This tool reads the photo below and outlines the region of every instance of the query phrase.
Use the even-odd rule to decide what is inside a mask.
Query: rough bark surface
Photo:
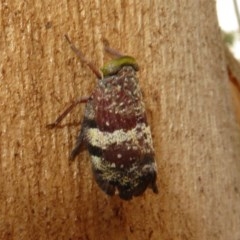
[[[74,1],[38,0],[34,1],[2,0],[0,4],[1,29],[0,42],[1,57],[0,64],[0,108],[1,112],[0,133],[0,239],[135,239],[209,239],[240,239],[240,136],[232,105],[226,65],[221,40],[221,35],[218,28],[214,1],[159,1],[114,1],[84,0]],[[97,186],[92,177],[88,153],[82,153],[75,162],[69,163],[68,156],[74,145],[79,128],[76,124],[81,121],[84,106],[75,109],[64,121],[61,128],[49,130],[44,125],[53,121],[72,100],[80,96],[89,95],[94,87],[95,81],[94,75],[78,61],[63,37],[66,33],[98,67],[109,57],[104,54],[102,39],[107,38],[111,45],[125,53],[135,56],[141,67],[139,74],[141,86],[145,96],[148,119],[152,129],[158,167],[158,183],[161,194],[155,195],[148,190],[144,195],[129,202],[120,201],[117,197],[109,198]]]
[[[240,62],[235,59],[230,51],[227,46],[224,46],[225,52],[226,64],[228,71],[229,81],[232,92],[232,96],[233,104],[235,110],[235,114],[237,119],[238,124],[240,127]]]

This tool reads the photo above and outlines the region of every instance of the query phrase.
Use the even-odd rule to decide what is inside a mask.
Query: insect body
[[[82,145],[86,146],[91,156],[93,174],[100,188],[109,195],[114,195],[117,191],[121,199],[128,200],[135,196],[142,195],[148,186],[155,193],[159,192],[156,185],[156,165],[154,159],[154,153],[150,128],[147,123],[145,109],[136,74],[138,66],[134,58],[128,56],[124,56],[107,47],[107,51],[114,53],[117,58],[104,65],[101,70],[103,74],[97,71],[93,65],[85,59],[80,51],[76,49],[74,45],[70,43],[72,48],[78,55],[95,73],[99,79],[96,88],[88,99],[81,99],[76,101],[73,106],[80,102],[86,102],[85,114],[78,139],[75,147],[70,155],[70,159],[73,159],[80,153]],[[64,116],[60,116],[55,123],[49,126],[53,128]],[[71,110],[66,110],[63,115],[65,115]],[[71,105],[69,109],[73,109]]]

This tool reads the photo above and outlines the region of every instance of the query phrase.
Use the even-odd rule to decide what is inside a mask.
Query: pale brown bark
[[[240,136],[231,101],[226,65],[216,18],[214,1],[182,1],[180,5],[177,1],[100,1],[96,0],[68,1],[24,1],[13,0],[0,2],[1,20],[0,25],[1,33],[0,48],[1,52],[0,93],[1,118],[0,125],[1,136],[0,151],[0,239],[200,239],[240,239],[240,211]],[[64,121],[65,126],[51,131],[45,128],[46,124],[52,122],[71,100],[77,97],[88,95],[94,87],[95,82],[93,74],[84,66],[80,64],[62,36],[67,33],[89,58],[94,59],[99,67],[108,57],[104,56],[102,38],[107,38],[113,47],[137,58],[141,69],[139,73],[141,85],[145,96],[148,119],[152,129],[158,167],[158,183],[161,194],[155,195],[148,190],[144,195],[129,202],[123,202],[116,197],[110,198],[99,189],[93,179],[88,153],[81,154],[75,162],[69,164],[68,156],[74,144],[79,128],[67,123],[79,122],[82,118],[83,106],[76,109]]]

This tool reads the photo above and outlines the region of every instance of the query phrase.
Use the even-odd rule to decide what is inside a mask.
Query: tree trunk
[[[240,132],[235,118],[223,49],[215,11],[215,2],[206,0],[181,2],[175,1],[100,1],[96,0],[62,1],[34,1],[2,0],[0,4],[1,16],[1,38],[0,42],[1,54],[0,90],[1,114],[0,131],[1,135],[0,152],[0,239],[132,239],[136,240],[141,239],[240,239]],[[144,93],[148,119],[152,130],[158,168],[158,184],[161,192],[157,195],[147,190],[142,197],[135,198],[129,202],[122,201],[117,196],[110,198],[100,190],[93,179],[88,153],[81,153],[76,161],[69,163],[68,156],[75,143],[83,113],[84,106],[74,109],[58,128],[51,130],[46,129],[46,124],[51,123],[76,97],[89,95],[94,88],[96,81],[90,70],[77,59],[64,38],[64,34],[68,34],[71,39],[84,53],[90,59],[100,66],[109,58],[103,51],[103,38],[107,39],[113,47],[136,58],[141,68],[139,74],[140,84]]]

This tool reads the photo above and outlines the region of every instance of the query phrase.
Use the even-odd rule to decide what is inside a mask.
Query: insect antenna
[[[68,36],[69,35],[64,35],[71,48],[73,51],[78,57],[82,62],[83,63],[85,63],[92,71],[97,77],[99,79],[103,78],[102,77],[102,76],[101,72],[97,69],[93,63],[86,58],[80,50],[76,48],[76,47],[71,41]]]
[[[103,40],[104,48],[105,51],[110,54],[117,57],[121,57],[125,55],[121,53],[115,49],[111,48],[109,43],[107,39],[104,38]]]

